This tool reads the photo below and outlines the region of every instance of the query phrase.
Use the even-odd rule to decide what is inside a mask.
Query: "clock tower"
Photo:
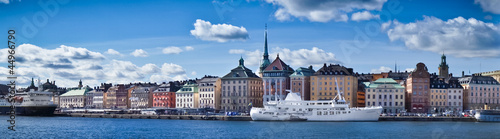
[[[446,62],[446,56],[444,54],[444,52],[441,58],[441,63],[438,68],[439,72],[439,78],[448,78],[449,74],[448,68],[449,68]]]

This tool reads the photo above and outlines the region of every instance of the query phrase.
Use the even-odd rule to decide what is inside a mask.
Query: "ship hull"
[[[477,121],[482,122],[500,122],[500,110],[481,110],[477,112],[474,116],[477,120]]]
[[[16,106],[16,115],[29,116],[52,116],[57,106],[55,105],[49,105],[47,106]],[[1,106],[0,109],[0,115],[9,115],[11,110],[9,106]]]
[[[327,115],[317,115],[316,113],[302,114],[287,114],[283,113],[279,114],[265,114],[265,112],[258,112],[258,109],[252,109],[250,114],[253,121],[295,121],[296,118],[302,119],[305,121],[328,121],[332,122],[355,121],[378,121],[381,113],[382,109],[381,107],[375,107],[373,108],[366,108],[354,109],[345,111],[345,113],[341,112],[339,115],[338,113],[332,114],[328,113]]]

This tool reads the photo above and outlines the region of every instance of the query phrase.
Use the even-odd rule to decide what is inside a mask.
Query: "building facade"
[[[221,92],[220,88],[221,86],[221,79],[215,76],[206,76],[204,77],[198,81],[199,101],[199,108],[212,108],[219,112],[220,108],[220,104],[221,100],[220,101],[221,95],[220,91]]]
[[[159,107],[176,108],[176,97],[175,92],[179,90],[181,87],[180,83],[178,82],[170,82],[168,83],[164,83],[160,85],[159,86],[153,93],[153,106],[151,107]]]
[[[484,109],[485,103],[489,109],[500,109],[500,83],[492,77],[488,76],[483,76],[476,74],[475,75],[458,78],[460,83],[464,89],[464,110]]]
[[[264,103],[266,103],[270,101],[275,101],[284,100],[286,96],[289,93],[285,90],[290,90],[290,78],[289,76],[294,73],[294,70],[285,63],[279,58],[279,54],[278,54],[275,60],[262,71],[262,80],[264,85],[263,88],[264,93],[263,98]]]
[[[132,89],[130,100],[131,104],[130,107],[133,109],[142,109],[152,107],[152,102],[153,96],[152,92],[157,89],[155,87],[139,86],[137,86]]]
[[[371,83],[365,83],[366,85],[365,90],[366,88],[365,97],[365,107],[378,106],[382,106],[383,108],[382,113],[400,113],[405,111],[405,88],[391,78],[381,78]]]
[[[296,70],[295,71],[291,76],[290,74],[290,81],[291,91],[295,93],[299,93],[302,99],[305,100],[310,100],[310,81],[312,74],[313,76],[315,72],[312,67],[311,65],[309,68],[305,68],[301,67]]]
[[[86,103],[86,93],[91,89],[87,88],[80,88],[82,89],[77,89],[71,90],[66,93],[62,94],[59,99],[60,99],[60,108],[71,108],[69,109],[76,108],[84,108]]]
[[[462,111],[463,113],[463,96],[464,90],[459,81],[458,78],[454,77],[452,77],[448,82],[448,94],[447,92],[448,97],[447,100],[447,104],[448,106],[446,111],[450,113],[451,114],[457,115],[461,114]]]
[[[430,103],[430,109],[431,113],[442,113],[446,111],[448,107],[447,103],[448,101],[447,96],[448,98],[448,84],[443,81],[442,78],[438,78],[437,76],[433,78],[430,78]]]
[[[430,75],[427,68],[424,63],[418,63],[415,70],[411,72],[406,80],[406,106],[407,112],[418,113],[429,113],[429,107],[430,87],[429,89],[430,81]]]
[[[188,81],[185,85],[175,93],[176,95],[176,108],[198,108],[199,106],[199,98],[198,85],[193,81]]]
[[[221,95],[221,101],[222,99],[221,106],[221,111],[228,111],[249,112],[251,107],[251,106],[262,107],[263,101],[262,99],[263,95],[263,89],[262,91],[263,83],[261,78],[260,78],[249,69],[244,66],[244,62],[243,58],[241,58],[237,67],[233,69],[227,74],[221,78]]]
[[[104,106],[102,107],[107,108],[116,108],[116,91],[118,90],[119,86],[113,86],[109,88],[107,92],[103,95],[103,100],[104,100],[103,102]]]
[[[311,100],[333,100],[338,92],[342,92],[344,94],[341,94],[349,104],[350,107],[356,107],[357,101],[357,92],[358,82],[357,78],[354,73],[352,68],[347,68],[343,66],[338,65],[334,65],[330,64],[328,67],[325,63],[322,68],[315,72],[315,73],[311,78],[310,84],[311,88],[310,93],[311,91]],[[337,90],[336,86],[338,84],[339,90]],[[335,77],[337,80],[336,82]]]
[[[490,76],[494,78],[497,82],[500,82],[500,70],[495,70],[497,71],[491,71],[479,73],[483,76]]]

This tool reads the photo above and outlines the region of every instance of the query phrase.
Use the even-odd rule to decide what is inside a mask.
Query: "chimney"
[[[462,77],[466,76],[465,75],[464,71],[462,71]]]

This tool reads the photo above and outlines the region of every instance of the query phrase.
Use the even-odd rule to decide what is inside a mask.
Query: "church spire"
[[[269,55],[268,56],[268,51],[267,36],[267,23],[265,26],[265,45],[264,52],[263,56],[264,60],[268,59]]]

